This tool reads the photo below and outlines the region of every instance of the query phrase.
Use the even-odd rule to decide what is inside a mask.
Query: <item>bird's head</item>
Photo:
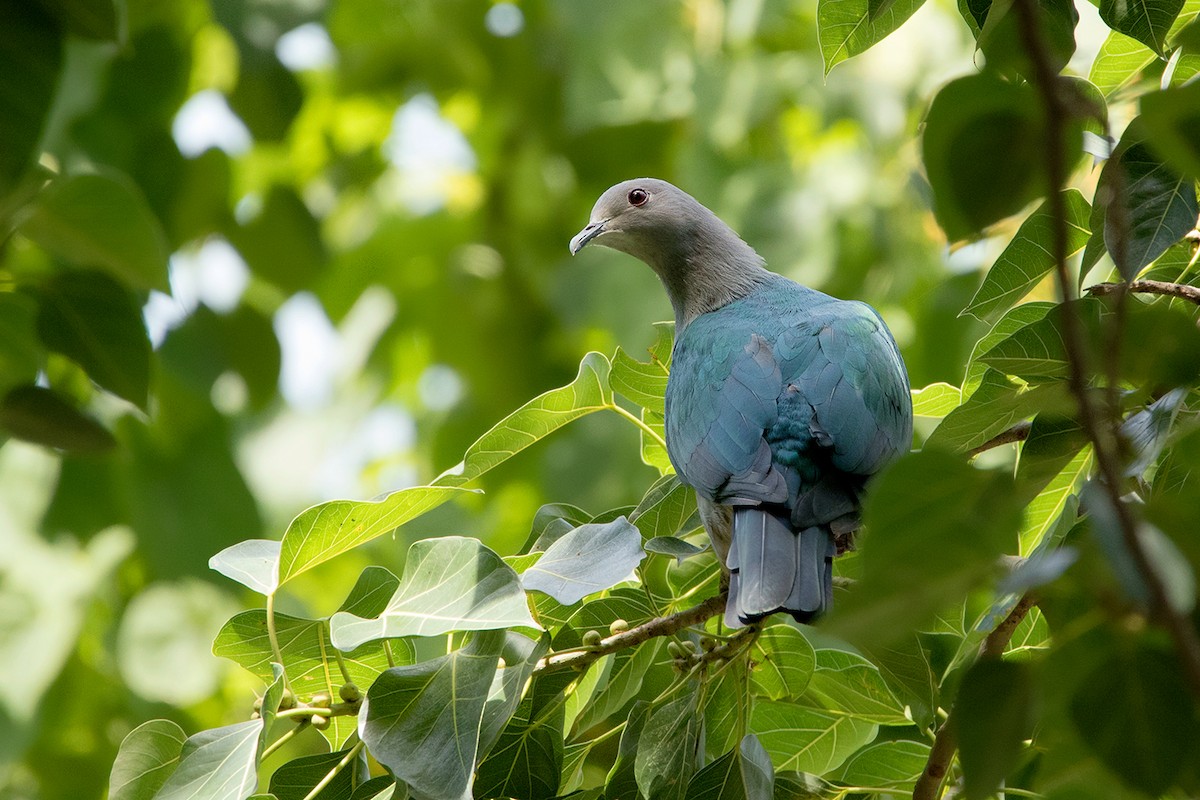
[[[603,193],[592,209],[589,222],[570,242],[570,250],[573,255],[592,242],[627,253],[655,266],[664,253],[688,238],[697,227],[712,217],[711,213],[687,193],[661,179],[639,178],[616,184]]]

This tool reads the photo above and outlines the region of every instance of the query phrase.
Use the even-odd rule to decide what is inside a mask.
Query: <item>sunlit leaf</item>
[[[762,701],[754,705],[750,727],[770,755],[777,771],[797,771],[826,776],[838,767],[854,752],[875,738],[878,728],[875,724],[849,717],[830,713],[784,701]]]
[[[945,383],[935,383],[920,389],[912,390],[913,412],[915,416],[938,418],[944,417],[956,408],[962,402],[962,393],[958,387]]]
[[[111,772],[109,782],[109,799],[114,800],[151,800],[177,766],[186,737],[184,732],[174,721],[159,719],[142,724],[129,733],[122,742]]]
[[[990,331],[977,341],[973,348],[968,362],[966,376],[963,382],[962,392],[965,399],[971,396],[980,385],[983,376],[990,369],[979,361],[979,357],[1001,341],[1007,338],[1020,329],[1044,317],[1056,304],[1048,302],[1031,302],[1019,305],[1009,310],[993,326]]]
[[[1184,0],[1143,0],[1137,3],[1126,2],[1125,0],[1100,0],[1099,5],[1100,16],[1109,27],[1143,43],[1160,56],[1164,56],[1164,45],[1167,35],[1184,4]]]
[[[903,708],[883,679],[878,668],[865,658],[850,652],[831,649],[816,650],[816,666],[806,692],[828,709],[882,725],[912,725],[911,721],[905,716]]]
[[[872,14],[872,0],[819,0],[817,7],[817,20],[818,38],[826,75],[840,62],[864,52],[895,30],[923,4],[924,0],[894,0],[886,5],[874,0],[875,10]]]
[[[623,515],[610,523],[585,525],[577,528],[554,542],[534,565],[524,571],[520,580],[525,589],[542,591],[564,605],[574,604],[587,595],[610,588],[627,579],[635,567],[645,558],[640,532]]]
[[[460,486],[474,479],[563,426],[581,417],[609,407],[613,401],[609,380],[610,364],[603,355],[593,352],[587,354],[581,362],[577,376],[569,385],[539,395],[498,423],[470,446],[462,463],[437,478],[436,485]]]
[[[647,538],[675,536],[696,511],[695,490],[681,483],[674,474],[662,477],[651,486],[630,516],[630,522],[637,526],[643,537]]]
[[[451,631],[482,630],[512,627],[539,627],[532,619],[518,575],[492,551],[477,540],[463,537],[445,537],[415,542],[410,548],[400,585],[381,614],[370,620],[342,611],[331,618],[332,641],[339,649],[348,650],[374,639],[440,635]]]
[[[657,361],[643,362],[637,361],[622,349],[618,347],[612,359],[610,378],[612,389],[645,409],[662,413],[664,409],[664,399],[668,375],[667,365]]]
[[[988,272],[982,285],[962,313],[972,315],[982,320],[994,322],[1039,283],[1054,268],[1053,241],[1055,224],[1046,201],[1028,217]],[[1069,189],[1062,193],[1067,217],[1067,255],[1071,255],[1084,247],[1089,236],[1088,223],[1091,207],[1078,190]]]
[[[305,510],[290,523],[282,539],[279,569],[279,583],[283,584],[297,575],[372,539],[390,531],[446,502],[464,490],[446,486],[422,486],[393,492],[381,500],[360,502],[344,500],[326,502]]]
[[[949,414],[927,440],[926,447],[942,447],[961,452],[968,451],[982,444],[1019,421],[1031,417],[1041,411],[1070,409],[1070,404],[1063,386],[1057,383],[1047,383],[1031,387],[1011,379],[994,369],[988,369],[983,375],[979,386],[964,403]]]
[[[1146,67],[1157,58],[1152,50],[1136,40],[1115,30],[1110,32],[1093,61],[1088,79],[1101,90],[1105,96],[1109,96],[1129,83]]]
[[[250,539],[231,546],[214,555],[209,561],[209,567],[227,577],[263,595],[274,592],[278,584],[278,567],[281,542],[272,540]]]
[[[374,758],[389,769],[418,795],[445,800],[470,800],[481,721],[505,640],[502,630],[477,633],[467,647],[431,661],[386,670],[371,687],[359,715],[359,733]]]
[[[257,761],[264,724],[262,720],[253,720],[201,732],[189,737],[183,745],[178,766],[154,797],[154,800],[195,800],[199,798],[226,798],[240,800],[253,794],[258,787]]]
[[[851,756],[832,778],[839,783],[855,786],[904,789],[912,786],[924,770],[930,754],[930,746],[922,742],[906,740],[895,740],[870,745]]]

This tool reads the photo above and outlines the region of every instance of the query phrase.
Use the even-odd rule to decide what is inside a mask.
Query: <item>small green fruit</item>
[[[350,703],[359,702],[362,698],[362,693],[358,686],[351,681],[342,685],[339,690],[339,695],[343,702]]]
[[[610,625],[610,634],[615,635],[628,631],[630,626],[626,620],[622,619],[616,619]]]
[[[583,645],[587,647],[596,647],[601,643],[602,637],[599,631],[595,630],[590,630],[585,632],[582,638]]]
[[[281,710],[291,709],[296,707],[296,697],[294,693],[291,689],[284,689],[280,699],[279,708]]]

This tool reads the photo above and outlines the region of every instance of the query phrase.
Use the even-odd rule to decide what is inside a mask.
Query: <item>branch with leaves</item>
[[[1184,284],[1154,280],[1136,280],[1128,283],[1101,283],[1087,287],[1087,293],[1096,296],[1104,296],[1116,294],[1121,291],[1168,296],[1182,299],[1200,306],[1200,287]]]

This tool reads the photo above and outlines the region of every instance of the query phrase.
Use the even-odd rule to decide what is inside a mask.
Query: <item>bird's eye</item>
[[[648,193],[644,189],[636,188],[629,192],[628,197],[628,202],[634,206],[642,206],[648,201],[649,197]]]

